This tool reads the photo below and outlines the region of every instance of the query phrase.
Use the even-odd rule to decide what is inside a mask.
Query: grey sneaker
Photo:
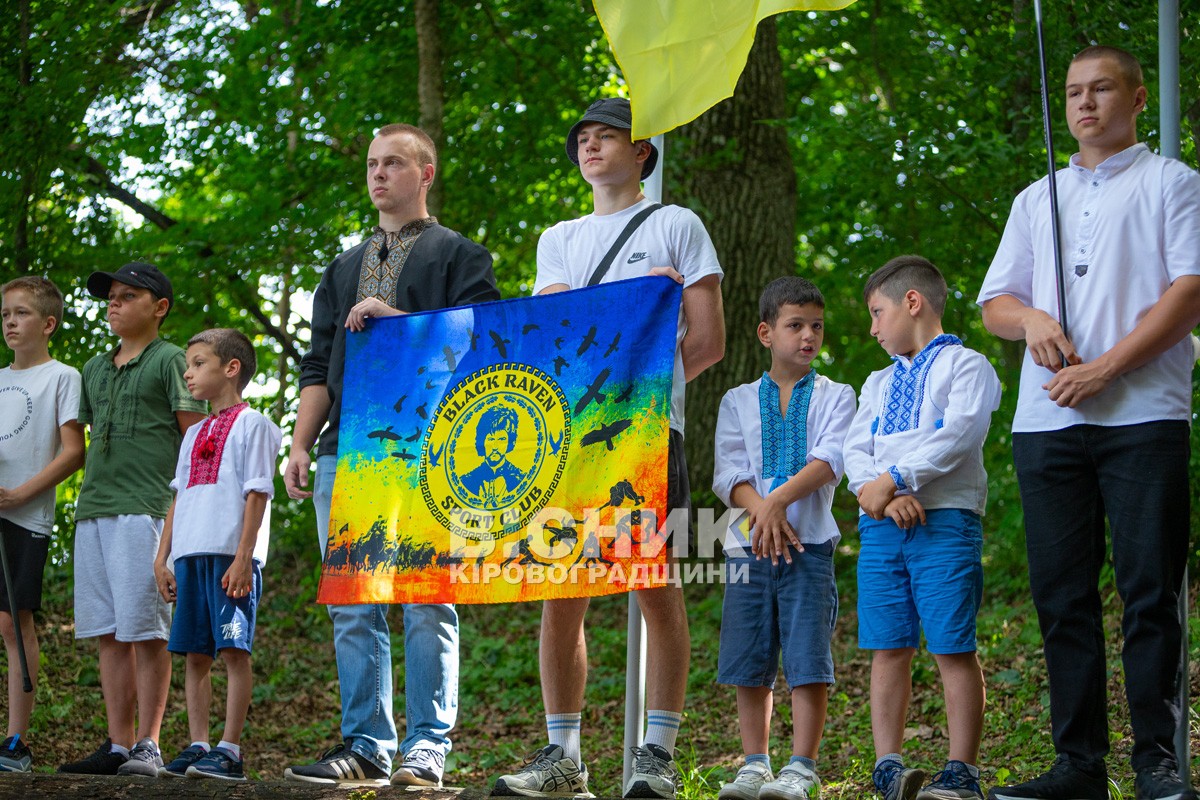
[[[30,750],[21,739],[21,735],[17,734],[6,738],[0,744],[0,772],[31,772],[32,755]]]
[[[495,796],[517,796],[591,798],[595,796],[587,789],[588,771],[583,763],[577,765],[573,759],[566,757],[561,747],[557,745],[548,745],[527,758],[522,768],[514,773],[500,776],[495,782],[491,794]]]
[[[875,769],[872,776],[873,783],[884,800],[915,800],[916,794],[926,779],[926,774],[923,770],[905,768],[901,762],[894,759],[887,759],[879,764]]]
[[[678,773],[672,755],[659,745],[649,743],[643,747],[637,746],[630,749],[635,759],[632,774],[623,794],[623,798],[661,798],[665,800],[674,800]]]
[[[444,756],[441,752],[431,748],[416,747],[405,754],[403,761],[398,769],[391,777],[390,782],[394,785],[441,788],[444,769]]]
[[[978,778],[972,775],[965,762],[950,760],[942,771],[934,775],[932,782],[919,792],[916,800],[984,800]]]
[[[130,751],[129,758],[117,770],[117,775],[136,775],[150,777],[157,777],[159,769],[164,766],[158,746],[153,740],[147,737],[138,741]]]
[[[774,780],[774,776],[768,766],[761,762],[750,762],[744,764],[738,771],[733,782],[722,784],[718,794],[718,800],[757,800],[760,788],[767,782]]]
[[[776,780],[763,785],[758,796],[760,800],[806,800],[819,797],[821,781],[815,772],[798,763],[791,763],[781,769]]]

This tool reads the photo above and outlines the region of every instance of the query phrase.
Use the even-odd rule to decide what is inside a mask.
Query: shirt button
[[[1084,213],[1083,211],[1083,216],[1088,217],[1090,214],[1090,212],[1086,211]]]

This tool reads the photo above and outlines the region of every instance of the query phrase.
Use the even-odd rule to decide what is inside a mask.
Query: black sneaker
[[[106,739],[104,743],[92,754],[78,761],[66,763],[58,767],[58,773],[101,775],[114,776],[118,774],[118,768],[127,761],[127,757],[111,750],[111,739]]]
[[[158,776],[169,778],[186,778],[188,768],[205,756],[209,752],[199,745],[191,745],[186,748],[174,759],[169,763],[158,769]]]
[[[32,755],[30,750],[21,739],[19,733],[4,739],[0,746],[0,772],[31,772]]]
[[[1197,800],[1197,793],[1188,787],[1179,774],[1175,764],[1170,762],[1164,762],[1155,766],[1138,770],[1135,782],[1136,800]]]
[[[389,786],[388,774],[363,757],[347,748],[345,743],[341,743],[326,751],[314,764],[290,767],[284,771],[284,779],[306,782],[347,786]]]
[[[1048,772],[1029,781],[1011,786],[992,788],[988,794],[988,800],[1109,800],[1107,774],[1102,762],[1098,767],[1088,768],[1072,762],[1068,756],[1059,754]]]

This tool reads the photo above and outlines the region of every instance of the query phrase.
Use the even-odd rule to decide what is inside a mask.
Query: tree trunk
[[[443,118],[444,106],[441,45],[438,18],[438,0],[415,0],[415,24],[418,42],[418,74],[419,125],[432,139],[440,153],[444,144]],[[442,207],[442,177],[439,169],[427,196],[427,206],[431,215],[437,216]]]
[[[413,789],[406,793],[399,787],[377,788],[359,788],[279,780],[235,782],[190,779],[184,780],[152,779],[133,777],[84,776],[37,773],[6,773],[0,784],[0,800],[27,800],[35,797],[62,800],[158,800],[166,796],[178,800],[348,800],[364,800],[368,798],[401,796],[409,800],[444,800],[455,796],[446,790]],[[457,794],[457,800],[484,800],[487,796],[487,789],[468,788]]]
[[[726,354],[722,362],[707,370],[688,387],[686,439],[692,491],[710,491],[712,482],[713,444],[717,412],[722,394],[733,386],[754,380],[770,363],[756,337],[759,293],[770,279],[799,272],[795,261],[796,175],[785,128],[770,122],[788,115],[775,23],[769,18],[760,24],[747,64],[734,95],[682,129],[679,145],[669,154],[670,173],[677,178],[681,204],[694,209],[706,223],[726,275],[722,284],[727,335]]]

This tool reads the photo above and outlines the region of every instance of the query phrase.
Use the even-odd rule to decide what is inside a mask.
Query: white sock
[[[242,756],[241,755],[240,745],[229,742],[225,740],[221,740],[217,746],[219,748],[231,753],[236,760],[241,760]]]
[[[113,743],[110,743],[110,752],[120,755],[128,759],[130,753],[130,749]]]
[[[655,744],[664,748],[672,757],[682,717],[681,713],[652,709],[648,711],[646,735],[642,745]]]
[[[577,765],[581,763],[580,741],[581,719],[581,712],[574,713],[545,714],[549,744],[561,746],[565,757],[573,760]]]
[[[197,746],[204,750],[207,753],[211,748],[209,742],[205,741],[193,741],[189,746]]]

